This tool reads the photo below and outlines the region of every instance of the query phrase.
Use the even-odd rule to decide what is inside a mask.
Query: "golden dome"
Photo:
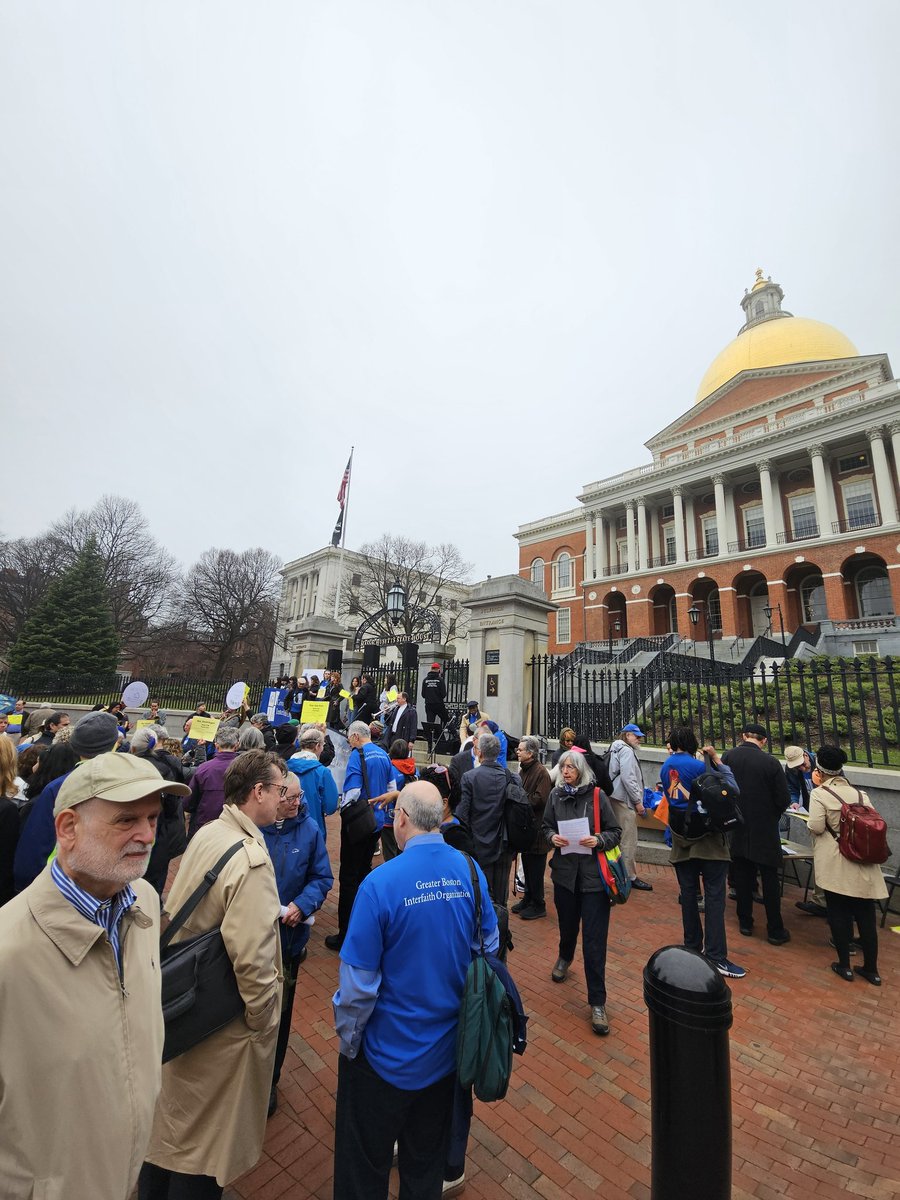
[[[748,327],[722,350],[705,373],[697,393],[696,402],[700,402],[742,371],[750,369],[857,357],[860,352],[842,332],[820,321],[784,315]]]

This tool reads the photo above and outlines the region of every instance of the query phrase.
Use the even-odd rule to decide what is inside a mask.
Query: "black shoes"
[[[769,944],[776,946],[787,944],[791,939],[790,932],[785,928],[775,934],[769,934],[767,939]]]
[[[524,898],[510,907],[510,913],[517,914],[529,907],[529,902]]]
[[[271,1088],[267,1112],[267,1119],[273,1115],[277,1109],[278,1105],[278,1100],[276,1086],[273,1084]]]
[[[862,967],[857,966],[853,968],[855,973],[863,978],[868,982],[874,986],[881,986],[881,979],[877,972],[872,971],[868,971]]]
[[[529,906],[519,913],[521,920],[534,920],[546,917],[546,907]]]
[[[559,957],[551,972],[551,979],[555,982],[560,983],[566,980],[570,963],[571,962]]]
[[[653,892],[653,885],[637,877],[631,880],[631,885],[633,889],[640,891]]]
[[[748,937],[753,937],[753,925],[740,925],[739,930],[742,935]]]
[[[342,947],[344,939],[344,936],[339,933],[324,937],[324,943],[327,948],[334,951],[339,951]]]
[[[809,915],[825,918],[827,915],[827,911],[825,907],[813,901],[796,901],[795,907]]]

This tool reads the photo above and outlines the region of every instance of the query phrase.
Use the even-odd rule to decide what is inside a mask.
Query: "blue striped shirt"
[[[54,857],[51,866],[51,876],[62,894],[83,917],[105,930],[114,953],[120,977],[122,973],[122,967],[120,949],[120,927],[122,918],[127,910],[135,904],[137,896],[129,884],[108,900],[100,901],[81,888],[68,877]]]

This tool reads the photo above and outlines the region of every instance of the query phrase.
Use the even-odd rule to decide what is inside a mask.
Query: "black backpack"
[[[510,851],[517,854],[531,850],[537,834],[537,829],[532,808],[516,775],[507,770],[507,780],[504,796],[504,815],[508,847]]]
[[[685,814],[682,836],[689,840],[696,840],[712,832],[729,833],[744,821],[738,804],[739,792],[724,776],[714,771],[706,771],[691,783],[687,810]]]

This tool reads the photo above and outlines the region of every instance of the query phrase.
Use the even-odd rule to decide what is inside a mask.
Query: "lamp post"
[[[767,604],[763,610],[770,624],[770,630],[773,613],[777,611],[779,621],[781,637],[783,648],[786,648],[786,641],[782,610],[780,603],[775,605]]]
[[[688,610],[688,615],[691,622],[692,626],[696,627],[699,620],[700,610],[697,603],[703,603],[705,607],[706,627],[707,637],[709,650],[710,662],[715,664],[715,656],[713,634],[710,618],[710,611],[708,601],[695,601]]]
[[[609,626],[608,650],[610,661],[612,661],[613,653],[613,642],[614,632],[617,637],[621,627],[619,619],[614,621],[610,621]]]
[[[407,605],[407,595],[399,581],[395,581],[388,593],[386,603],[386,610],[391,623],[395,626],[399,624]]]

